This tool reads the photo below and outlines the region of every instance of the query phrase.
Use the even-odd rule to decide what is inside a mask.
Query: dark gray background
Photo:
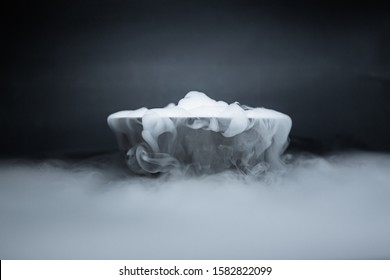
[[[160,107],[172,102],[176,102],[191,90],[203,91],[213,98],[230,102],[236,101],[252,106],[263,106],[287,113],[293,118],[292,147],[321,151],[355,148],[373,150],[390,150],[390,108],[390,21],[389,10],[373,2],[364,5],[332,3],[320,4],[291,1],[286,3],[275,1],[140,1],[53,1],[49,2],[15,1],[2,8],[2,49],[0,121],[1,136],[0,155],[6,156],[54,155],[60,153],[90,153],[116,149],[116,142],[106,123],[106,117],[115,111],[142,107]]]

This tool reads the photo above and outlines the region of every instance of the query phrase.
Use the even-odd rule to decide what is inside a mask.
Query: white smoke
[[[108,124],[115,134],[120,147],[127,155],[127,164],[132,172],[139,174],[147,174],[164,173],[179,169],[198,174],[211,173],[231,169],[237,169],[247,174],[258,175],[269,169],[278,170],[283,169],[283,163],[280,159],[280,156],[288,144],[288,135],[291,128],[292,122],[289,116],[275,111],[263,108],[251,108],[247,106],[241,106],[237,103],[228,104],[222,101],[215,101],[201,92],[191,91],[176,104],[170,104],[164,108],[151,109],[141,108],[137,110],[121,111],[108,116]]]
[[[179,174],[172,174],[155,178],[131,176],[126,168],[118,165],[119,158],[108,156],[81,162],[61,161],[29,162],[5,161],[0,162],[0,259],[7,259],[222,259],[378,259],[390,257],[390,172],[390,155],[381,154],[354,153],[324,158],[309,156],[292,157],[284,175],[266,172],[262,178],[247,176],[231,171],[209,175],[189,177]]]

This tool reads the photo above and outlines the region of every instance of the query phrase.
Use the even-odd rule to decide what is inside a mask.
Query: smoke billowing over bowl
[[[176,104],[170,104],[163,108],[153,109],[141,108],[137,110],[123,111],[112,114],[108,118],[108,124],[117,137],[120,149],[126,153],[126,162],[132,172],[139,174],[149,174],[170,172],[176,168],[195,173],[209,173],[218,172],[229,169],[236,169],[247,174],[258,175],[269,169],[280,170],[283,166],[280,156],[288,144],[288,135],[291,128],[292,122],[289,116],[275,111],[263,108],[253,108],[236,103],[228,104],[222,101],[216,101],[200,92],[191,91]]]

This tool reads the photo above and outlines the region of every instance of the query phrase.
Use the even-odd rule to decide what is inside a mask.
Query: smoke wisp
[[[188,177],[182,174],[173,174],[152,178],[129,175],[127,168],[119,165],[117,156],[105,156],[80,162],[54,160],[41,162],[1,161],[0,166],[0,259],[7,259],[345,259],[381,259],[390,257],[390,202],[390,156],[385,154],[354,153],[336,155],[332,157],[294,156],[283,175],[268,171],[262,178],[247,176],[231,171],[208,175]]]

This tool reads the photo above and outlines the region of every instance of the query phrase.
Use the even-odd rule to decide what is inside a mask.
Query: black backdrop
[[[388,9],[373,2],[364,5],[332,3],[320,4],[291,1],[286,3],[275,1],[174,1],[139,1],[12,1],[2,8],[2,43],[0,123],[1,135],[1,156],[48,155],[63,153],[86,153],[116,149],[116,142],[106,123],[106,117],[112,112],[144,106],[159,107],[178,100],[191,90],[203,91],[213,98],[230,102],[236,101],[252,106],[263,106],[287,113],[293,118],[292,146],[317,150],[358,148],[390,151],[390,92],[390,18]]]

